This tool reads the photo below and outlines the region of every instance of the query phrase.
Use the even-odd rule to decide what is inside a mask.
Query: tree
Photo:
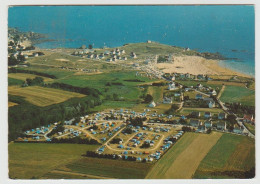
[[[184,96],[184,101],[185,101],[189,100],[189,96]]]
[[[33,84],[33,80],[29,78],[27,78],[26,81],[29,87],[30,86]]]
[[[176,104],[172,104],[171,108],[165,112],[167,113],[165,114],[170,114],[174,113],[178,108],[179,110],[179,106]]]
[[[45,81],[44,80],[42,77],[35,77],[33,80],[34,83],[37,84],[41,84]]]
[[[19,62],[12,54],[8,59],[8,65],[10,66],[19,64]]]
[[[206,133],[209,134],[210,134],[212,130],[211,129],[210,127],[209,129],[207,129]]]
[[[134,131],[130,128],[127,128],[123,131],[128,134],[132,134],[133,132]]]
[[[180,108],[179,107],[177,104],[176,104],[172,104],[171,109],[175,111]]]
[[[90,49],[94,48],[93,47],[90,43],[89,48]]]
[[[147,94],[144,100],[145,103],[149,103],[153,101],[153,97],[149,94]]]
[[[19,62],[24,62],[25,60],[25,56],[23,55],[19,55],[18,54],[17,59]]]
[[[14,42],[12,41],[10,41],[9,44],[10,46],[14,46]]]

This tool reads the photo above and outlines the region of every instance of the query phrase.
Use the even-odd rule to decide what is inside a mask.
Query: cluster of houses
[[[185,80],[189,79],[196,80],[202,80],[200,81],[207,80],[213,80],[207,75],[203,74],[195,75],[188,73],[176,73],[168,74],[168,73],[164,75],[167,79],[173,80],[173,81],[178,79],[179,80]]]
[[[201,100],[205,101],[208,106],[208,108],[214,108],[215,106],[215,102],[213,98],[203,97],[202,94],[196,94],[195,99],[197,100]]]
[[[227,129],[227,124],[225,121],[226,117],[227,119],[227,114],[223,112],[219,113],[218,116],[218,120],[219,120],[213,127],[213,124],[211,120],[212,116],[211,112],[205,112],[204,114],[204,118],[206,118],[206,119],[203,124],[202,121],[198,119],[190,119],[189,124],[191,126],[198,129],[195,131],[198,132],[204,133],[209,129],[217,130],[222,131],[226,131]],[[244,130],[242,127],[236,126],[235,126],[233,130],[233,133],[239,134],[243,134]],[[197,111],[193,111],[190,115],[194,118],[200,118],[201,114]]]
[[[124,54],[126,54],[125,50],[121,50],[118,48],[115,49],[111,51],[104,51],[103,53],[97,54],[96,55],[95,50],[91,49],[85,49],[78,51],[73,52],[72,55],[84,57],[86,58],[99,60],[102,59],[106,59],[106,61],[110,62],[114,62],[118,60],[122,60],[126,61],[128,59],[126,55]],[[130,55],[130,57],[136,59],[137,57],[137,55],[133,52],[131,52]]]
[[[245,123],[249,123],[254,125],[255,124],[255,120],[253,115],[248,114],[244,114],[243,121]]]

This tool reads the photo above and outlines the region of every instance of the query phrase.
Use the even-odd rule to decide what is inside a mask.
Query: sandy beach
[[[206,59],[202,57],[196,56],[176,56],[173,63],[159,63],[155,65],[159,68],[163,70],[163,72],[170,73],[176,72],[179,73],[188,73],[196,75],[200,74],[215,75],[235,75],[247,77],[251,77],[249,75],[243,74],[236,71],[234,71],[228,68],[225,68],[219,65],[219,61],[217,60],[212,60]]]

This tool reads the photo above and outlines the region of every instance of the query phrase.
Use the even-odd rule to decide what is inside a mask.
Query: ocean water
[[[201,6],[195,6],[34,6],[10,7],[8,13],[8,27],[17,27],[23,31],[32,31],[42,33],[46,33],[52,38],[58,40],[54,42],[45,42],[36,46],[43,48],[54,48],[58,47],[77,48],[83,44],[87,45],[91,44],[95,47],[101,47],[105,46],[112,47],[120,46],[126,43],[132,43],[143,42],[150,40],[166,44],[187,47],[201,51],[218,52],[229,58],[237,58],[221,62],[222,66],[228,67],[253,76],[255,73],[255,19],[254,6],[244,5],[233,5]]]

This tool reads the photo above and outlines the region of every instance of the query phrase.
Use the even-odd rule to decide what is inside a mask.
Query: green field
[[[243,172],[249,170],[255,166],[255,144],[254,139],[237,135],[227,134],[223,134],[223,135],[203,160],[200,164],[193,178],[235,178],[234,175],[238,172]]]
[[[66,144],[28,143],[10,143],[8,147],[9,153],[9,178],[29,179],[33,177],[35,178],[39,178],[46,173],[52,170],[60,167],[72,161],[80,158],[82,154],[83,154],[88,150],[94,150],[99,146],[93,145]]]
[[[234,86],[226,86],[224,91],[221,96],[220,100],[224,102],[230,102],[228,103],[235,102],[239,102],[245,105],[255,106],[255,91],[244,87]]]
[[[219,108],[182,108],[179,113],[179,114],[184,115],[188,115],[192,112],[195,111],[201,112],[201,116],[203,117],[205,112],[210,112],[214,114],[219,114],[217,113],[223,112],[223,110]]]
[[[102,111],[108,109],[116,109],[127,108],[131,108],[135,106],[136,104],[135,102],[127,101],[104,101],[101,105],[97,106],[92,109],[94,111]]]
[[[8,86],[15,85],[22,85],[23,83],[23,81],[21,80],[16,79],[8,77]]]
[[[145,177],[147,173],[150,169],[152,165],[147,163],[142,163],[126,161],[118,160],[103,159],[95,158],[83,158],[71,163],[70,163],[66,165],[65,171],[68,170],[71,172],[76,173],[86,174],[98,176],[111,178],[130,179],[141,179]]]
[[[164,87],[158,86],[159,87],[155,86],[148,86],[147,93],[151,95],[152,96],[153,96],[154,101],[157,102],[162,102],[163,100],[163,91],[167,88],[163,86]]]
[[[255,126],[249,123],[244,123],[244,124],[250,132],[254,134],[255,136]]]
[[[207,81],[196,81],[192,80],[188,81],[190,80],[184,81],[180,80],[176,80],[176,82],[178,82],[189,87],[192,86],[197,86],[198,83],[199,85],[199,83],[203,85],[203,86],[207,86],[211,87],[215,89],[217,88],[221,89],[222,85],[222,84],[217,82],[216,84],[215,81],[205,82]]]
[[[95,75],[75,75],[67,77],[68,78],[59,79],[55,82],[59,82],[75,86],[84,87],[90,87],[95,88],[102,92],[107,96],[107,95],[112,96],[113,94],[117,94],[118,96],[124,100],[134,100],[138,99],[141,94],[141,89],[137,87],[138,85],[149,82],[153,81],[155,80],[150,80],[149,78],[140,76],[135,76],[136,72],[134,71],[116,71],[114,72],[97,74]],[[125,80],[134,80],[137,79],[144,82],[131,82]]]
[[[127,44],[124,46],[120,47],[120,49],[124,49],[126,52],[127,53],[135,52],[139,58],[142,57],[149,55],[150,53],[157,54],[165,55],[171,53],[172,53],[176,55],[180,54],[189,55],[196,55],[196,51],[191,50],[189,51],[183,52],[183,48],[179,47],[175,47],[158,43],[154,43],[154,42],[152,43],[131,43]]]

